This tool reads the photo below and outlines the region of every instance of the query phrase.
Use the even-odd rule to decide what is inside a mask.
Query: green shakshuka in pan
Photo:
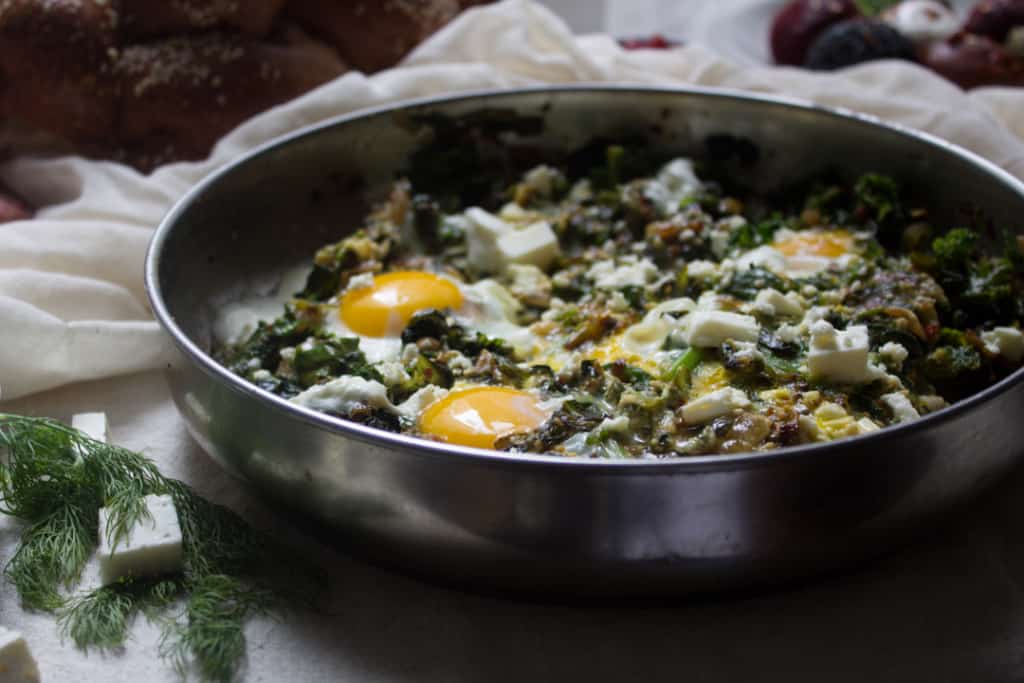
[[[1024,357],[1024,253],[1019,238],[995,225],[983,234],[967,228],[933,223],[926,208],[906,199],[894,178],[870,173],[846,183],[823,178],[772,198],[730,191],[726,180],[682,157],[648,163],[629,146],[606,145],[588,169],[540,164],[470,203],[435,186],[402,179],[350,237],[322,247],[300,273],[283,278],[280,294],[231,304],[221,315],[219,359],[246,380],[303,406],[378,428],[466,446],[584,458],[652,458],[749,452],[851,437],[919,418],[989,385],[1017,368]]]

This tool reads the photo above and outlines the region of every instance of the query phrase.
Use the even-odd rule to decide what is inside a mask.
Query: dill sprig
[[[231,682],[236,676],[245,654],[244,624],[248,618],[273,612],[295,604],[311,606],[324,584],[324,575],[311,566],[298,564],[267,537],[255,531],[233,512],[200,497],[183,482],[163,477],[153,463],[139,454],[117,446],[98,442],[54,420],[0,414],[0,460],[0,511],[26,521],[18,549],[4,570],[27,608],[57,613],[61,633],[81,649],[114,649],[124,645],[137,614],[162,623],[161,651],[183,674],[192,662],[203,680]],[[68,596],[99,541],[98,512],[101,507],[109,508],[107,535],[116,543],[124,540],[131,527],[148,515],[143,498],[151,493],[172,495],[183,535],[183,570],[178,574],[146,579],[126,579],[84,594]]]

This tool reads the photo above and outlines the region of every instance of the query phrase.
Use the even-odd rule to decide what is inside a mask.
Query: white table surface
[[[487,681],[519,683],[526,681],[851,681],[1024,681],[1024,494],[1024,472],[1018,472],[968,510],[924,533],[914,545],[864,567],[773,592],[696,601],[668,601],[628,605],[589,604],[569,606],[466,593],[425,583],[365,564],[338,549],[321,545],[275,515],[212,464],[187,435],[165,397],[162,377],[151,373],[56,390],[3,405],[3,410],[64,417],[102,405],[110,412],[115,440],[133,449],[168,449],[176,454],[164,473],[198,483],[200,493],[236,508],[254,524],[289,539],[320,559],[331,574],[331,591],[322,614],[298,613],[278,622],[257,619],[248,630],[250,645],[246,681]],[[0,622],[25,631],[44,665],[44,681],[174,681],[175,675],[157,656],[157,632],[141,622],[123,653],[83,656],[56,639],[53,617],[23,612],[8,585],[0,591]],[[597,2],[553,0],[581,30],[590,30],[588,8],[600,6],[602,20],[617,36],[657,32],[692,40],[688,27],[703,25],[712,2],[647,0]],[[19,530],[11,520],[0,519],[0,541],[10,540]],[[662,13],[652,26],[649,6]],[[742,3],[716,3],[722,12]]]

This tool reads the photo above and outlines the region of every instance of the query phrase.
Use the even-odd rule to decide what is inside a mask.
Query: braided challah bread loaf
[[[221,136],[254,114],[295,97],[353,68],[371,72],[394,65],[412,48],[475,1],[450,0],[100,0],[3,0],[0,4],[0,155],[74,152],[93,157],[116,159],[146,170],[166,162],[203,158]]]

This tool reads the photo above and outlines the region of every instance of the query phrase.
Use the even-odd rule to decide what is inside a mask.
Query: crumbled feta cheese
[[[526,173],[523,177],[523,184],[531,190],[544,197],[550,197],[554,192],[559,183],[564,182],[564,176],[557,170],[550,166],[541,164],[535,167]]]
[[[560,248],[557,236],[548,221],[537,221],[524,228],[505,233],[497,238],[498,271],[512,264],[528,264],[543,269],[550,267],[553,261],[558,257]]]
[[[1019,362],[1024,355],[1024,336],[1019,329],[1009,327],[997,327],[990,331],[982,332],[981,337],[987,350],[994,354],[1003,356],[1012,362]]]
[[[7,683],[39,683],[40,675],[37,664],[31,653],[28,645],[21,633],[0,626],[0,681]]]
[[[717,257],[721,258],[728,252],[731,235],[731,231],[726,227],[716,227],[710,231],[709,239],[711,252]]]
[[[685,404],[682,408],[682,414],[685,421],[690,424],[699,424],[723,416],[731,414],[735,411],[750,406],[750,401],[743,392],[732,387],[725,387],[706,394]]]
[[[902,393],[891,393],[880,396],[880,399],[892,412],[895,419],[899,422],[903,422],[913,420],[920,417],[919,413],[914,407],[907,396]]]
[[[698,298],[696,305],[696,310],[701,311],[718,311],[723,309],[724,305],[730,298],[712,291],[704,291]]]
[[[807,362],[808,369],[812,379],[823,379],[843,383],[864,383],[878,378],[876,370],[869,366],[868,357],[869,343],[867,327],[862,325],[851,326],[843,331],[837,331],[831,324],[824,320],[818,320],[810,326],[811,342]]]
[[[744,341],[757,341],[760,329],[755,317],[722,311],[696,311],[686,316],[683,322],[684,327],[683,331],[686,342],[691,346],[704,347],[717,347],[727,340]]]
[[[400,384],[410,379],[409,375],[402,363],[395,361],[385,361],[376,365],[375,367],[386,385],[391,385]]]
[[[638,259],[634,257],[624,257],[620,265],[616,265],[613,260],[605,260],[594,263],[587,272],[586,276],[594,281],[595,286],[604,289],[615,289],[630,286],[644,286],[657,276],[659,271],[656,265],[648,259]]]
[[[717,275],[719,268],[718,264],[710,261],[702,260],[696,260],[687,264],[686,268],[686,272],[689,277],[700,280],[708,279]]]
[[[948,404],[945,399],[940,396],[932,394],[920,396],[918,399],[919,403],[926,413],[934,412],[948,406]]]
[[[886,342],[879,350],[879,356],[886,364],[892,367],[897,371],[901,369],[904,362],[909,357],[909,352],[903,345],[893,342]]]
[[[628,311],[633,307],[620,290],[614,290],[608,300],[608,306],[612,311],[621,313]]]
[[[776,336],[782,341],[786,343],[794,343],[800,339],[801,335],[800,325],[782,324],[776,331]]]
[[[452,351],[450,356],[447,359],[447,364],[450,369],[457,372],[463,372],[467,371],[473,367],[473,361],[458,351]]]
[[[102,412],[91,412],[87,413],[81,413],[73,415],[71,424],[72,428],[83,433],[91,439],[105,443],[109,442],[109,427],[106,414]]]
[[[360,404],[378,408],[394,409],[387,397],[387,388],[382,384],[374,380],[367,380],[357,376],[346,375],[322,384],[315,385],[290,399],[291,402],[319,411],[346,414]]]
[[[105,585],[129,576],[149,576],[177,571],[182,567],[182,533],[172,495],[150,495],[143,498],[147,514],[133,525],[125,536],[115,541],[111,534],[109,508],[99,509],[99,524],[100,542],[97,552],[101,577]]]
[[[345,292],[353,291],[363,289],[371,288],[374,283],[374,274],[371,272],[365,272],[352,276],[349,280],[345,288]]]
[[[684,158],[677,158],[667,163],[660,169],[655,178],[646,185],[644,190],[645,196],[653,202],[663,214],[671,215],[678,211],[683,200],[694,196],[702,189],[702,184],[694,172],[692,161]]]
[[[758,292],[755,298],[755,305],[767,307],[766,309],[770,308],[770,315],[798,317],[803,315],[804,310],[796,295],[789,296],[785,295],[773,288],[767,288]]]
[[[395,407],[397,414],[411,421],[418,420],[423,411],[432,404],[443,398],[449,393],[448,390],[436,385],[431,384],[421,388]]]
[[[510,281],[507,289],[516,297],[528,303],[533,303],[537,305],[543,305],[548,302],[552,288],[551,279],[538,267],[531,264],[524,264],[512,263],[507,268],[506,273]]]
[[[514,202],[507,203],[499,210],[498,215],[501,219],[512,222],[520,221],[530,215],[518,204]]]
[[[865,434],[880,430],[880,426],[869,418],[865,417],[857,420],[857,425],[860,434]]]
[[[419,349],[416,344],[410,343],[403,346],[399,358],[403,364],[407,364],[411,363],[417,359],[419,355]]]
[[[743,361],[754,361],[763,360],[763,355],[758,348],[756,342],[736,341],[731,342],[735,350],[733,356],[736,360]]]

